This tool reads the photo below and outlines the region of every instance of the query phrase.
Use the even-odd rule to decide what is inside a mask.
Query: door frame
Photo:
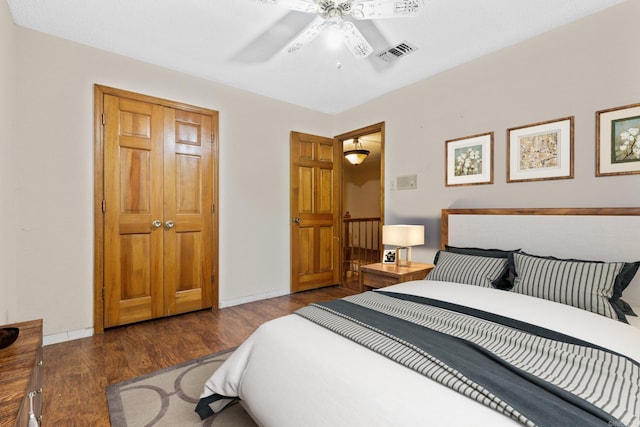
[[[212,170],[212,245],[212,284],[213,310],[218,308],[219,248],[219,224],[218,217],[219,205],[218,201],[219,188],[218,184],[219,164],[219,151],[218,112],[213,110],[109,87],[94,83],[94,278],[94,334],[100,334],[104,332],[104,228],[105,222],[104,213],[105,209],[104,198],[104,134],[103,130],[104,106],[103,100],[105,95],[110,95],[200,114],[212,117],[212,136],[211,140]]]
[[[355,138],[378,132],[381,132],[380,161],[380,228],[384,224],[385,202],[385,122],[381,122],[335,136],[334,140],[338,143],[343,151],[344,141]],[[344,184],[343,163],[339,162],[341,180],[340,193],[340,233],[341,239],[345,232],[344,227],[344,221],[342,221],[344,197],[343,190]],[[340,285],[344,286],[344,254],[341,246],[345,243],[340,240],[341,247],[340,256]],[[382,240],[381,238],[379,243],[381,254],[383,247]]]

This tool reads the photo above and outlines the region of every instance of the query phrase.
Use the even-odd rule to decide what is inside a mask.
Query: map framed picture
[[[563,179],[574,179],[574,116],[541,122],[523,126],[514,127],[507,130],[507,183],[518,182]]]

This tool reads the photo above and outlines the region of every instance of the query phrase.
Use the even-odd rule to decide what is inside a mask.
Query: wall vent
[[[384,51],[376,55],[385,62],[393,62],[413,52],[419,48],[405,41],[404,41],[399,44]]]

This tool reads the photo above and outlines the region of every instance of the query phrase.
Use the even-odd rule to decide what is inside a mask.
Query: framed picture
[[[457,186],[468,185],[489,184],[493,184],[493,148],[494,132],[481,134],[445,141],[445,172],[446,170],[445,183],[446,186]]]
[[[382,263],[385,264],[395,264],[396,262],[396,253],[395,249],[389,250],[385,249],[383,252]]]
[[[596,176],[602,176],[636,174],[640,174],[640,103],[596,112]]]
[[[573,134],[574,124],[574,116],[511,128],[507,130],[507,182],[516,182],[563,179],[569,179],[574,178],[574,138]]]

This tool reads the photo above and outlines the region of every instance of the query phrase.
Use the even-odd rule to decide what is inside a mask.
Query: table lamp
[[[396,245],[396,267],[409,267],[411,264],[411,247],[424,244],[424,225],[383,225],[383,245]]]

